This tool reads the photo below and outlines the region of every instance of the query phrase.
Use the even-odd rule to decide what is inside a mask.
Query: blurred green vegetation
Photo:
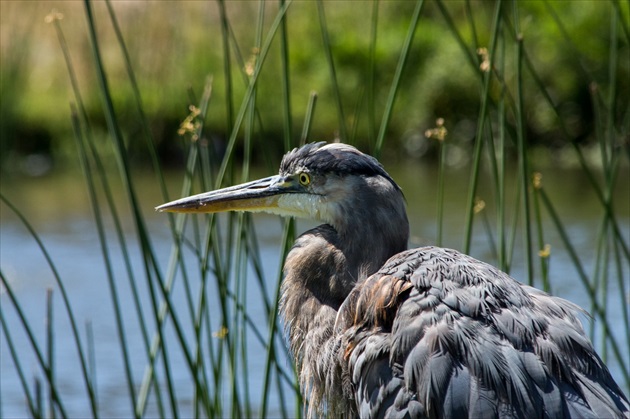
[[[55,29],[44,19],[53,8],[64,15],[60,23],[67,40],[87,111],[97,135],[107,136],[82,3],[62,1],[1,1],[0,163],[2,172],[45,173],[48,168],[77,165],[70,118],[71,88]],[[569,140],[589,146],[596,138],[594,101],[606,99],[611,88],[615,93],[615,107],[609,111],[618,123],[618,136],[629,133],[630,69],[628,42],[628,2],[611,1],[536,1],[521,1],[518,8],[524,51],[557,106],[570,138],[564,135],[558,119],[543,97],[529,73],[524,78],[527,140],[554,152],[540,154],[553,159]],[[370,152],[374,147],[375,137],[415,3],[404,1],[379,2],[375,51],[370,51],[373,1],[333,1],[324,3],[328,31],[344,115],[344,129],[340,125],[329,67],[327,62],[316,2],[294,2],[287,13],[289,79],[293,138],[297,140],[311,90],[319,93],[311,139],[331,140],[346,132],[344,140]],[[153,137],[164,164],[182,164],[184,151],[176,128],[187,115],[189,103],[196,103],[208,75],[214,79],[206,133],[219,145],[230,135],[231,117],[225,100],[227,92],[219,3],[190,1],[115,1],[113,5],[128,48]],[[480,74],[470,61],[471,56],[481,65],[483,58],[474,49],[488,47],[494,3],[482,1],[427,2],[414,38],[387,134],[387,154],[436,157],[436,146],[423,136],[439,116],[445,119],[450,141],[467,155],[474,138],[480,103]],[[103,54],[116,110],[134,163],[146,162],[141,125],[121,52],[103,2],[94,3]],[[281,44],[276,36],[258,83],[260,135],[253,149],[274,157],[283,153]],[[225,2],[231,36],[231,72],[234,97],[242,97],[248,81],[245,69],[256,57],[255,32],[259,3],[254,1]],[[621,8],[618,21],[617,68],[610,70],[612,15]],[[464,51],[445,20],[448,13],[468,50]],[[267,2],[267,28],[279,6],[277,2]],[[515,55],[513,41],[498,45],[508,57]],[[374,110],[370,105],[372,52],[376,62],[373,75]],[[495,100],[502,92],[497,81],[490,91]]]

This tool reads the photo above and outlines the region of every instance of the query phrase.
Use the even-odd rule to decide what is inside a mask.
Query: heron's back
[[[404,252],[394,256],[378,271],[354,290],[340,309],[336,328],[341,349],[337,361],[342,364],[345,397],[354,398],[360,417],[520,417],[524,418],[591,417],[629,417],[629,403],[588,340],[577,317],[579,308],[571,303],[519,283],[494,267],[452,250],[432,247],[425,247]]]

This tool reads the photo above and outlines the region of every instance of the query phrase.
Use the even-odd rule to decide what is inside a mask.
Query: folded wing
[[[449,249],[427,247],[407,251],[392,257],[383,267],[354,290],[340,309],[336,326],[340,339],[342,369],[351,390],[361,417],[521,417],[525,418],[590,417],[628,417],[629,404],[587,338],[577,317],[581,310],[571,303],[522,284],[490,265]]]

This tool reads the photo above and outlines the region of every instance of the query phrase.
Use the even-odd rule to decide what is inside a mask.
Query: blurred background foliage
[[[206,131],[219,147],[229,135],[234,111],[224,105],[228,87],[240,98],[248,85],[246,69],[256,58],[255,29],[259,3],[252,1],[229,1],[224,3],[230,29],[232,86],[226,86],[224,51],[221,32],[220,2],[176,1],[114,1],[114,7],[138,82],[143,103],[163,164],[182,164],[184,152],[177,130],[191,103],[197,103],[207,77],[213,76],[213,94]],[[71,90],[55,29],[44,21],[52,8],[64,15],[60,25],[65,34],[87,110],[97,135],[107,136],[82,2],[57,1],[1,1],[1,54],[0,161],[2,173],[41,175],[53,168],[57,169],[77,166],[70,117]],[[343,109],[345,127],[341,126],[315,2],[294,2],[287,12],[288,54],[293,138],[297,140],[311,90],[319,93],[311,139],[331,140],[337,137],[371,152],[415,2],[380,1],[375,49],[370,50],[373,2],[333,1],[325,3],[327,26]],[[453,145],[451,164],[465,163],[473,142],[480,103],[480,76],[465,53],[483,63],[483,56],[470,46],[487,47],[494,4],[486,1],[427,2],[414,39],[388,131],[385,158],[400,155],[434,159],[436,146],[423,135],[439,117],[444,118]],[[526,54],[558,108],[571,140],[587,146],[595,142],[593,101],[608,94],[609,80],[616,80],[616,108],[611,110],[623,136],[629,132],[630,63],[627,38],[629,22],[627,1],[519,1],[520,24]],[[116,108],[134,164],[147,163],[136,106],[122,56],[103,2],[94,2],[100,41]],[[280,42],[275,42],[260,76],[258,93],[266,105],[258,107],[260,131],[254,150],[269,156],[280,156],[283,150],[282,77]],[[540,154],[554,163],[569,163],[562,152],[567,142],[557,118],[528,73],[524,79],[526,119],[527,139],[549,152]],[[620,8],[625,21],[620,22],[617,69],[609,69],[611,13]],[[465,52],[446,23],[443,6],[469,49]],[[374,53],[373,102],[369,102],[371,76],[370,55]],[[515,43],[505,41],[503,53],[510,57]],[[278,10],[278,2],[267,2],[270,17]],[[495,100],[502,93],[498,82],[490,91]]]

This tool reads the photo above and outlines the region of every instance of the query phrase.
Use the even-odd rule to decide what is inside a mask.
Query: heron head
[[[407,222],[402,192],[376,159],[347,144],[318,142],[309,144],[291,151],[283,157],[278,175],[188,197],[164,204],[155,209],[159,211],[205,213],[232,211],[267,212],[280,215],[311,219],[329,224],[339,230],[343,230],[358,221],[367,222],[374,211],[380,211],[391,220],[394,214]]]

